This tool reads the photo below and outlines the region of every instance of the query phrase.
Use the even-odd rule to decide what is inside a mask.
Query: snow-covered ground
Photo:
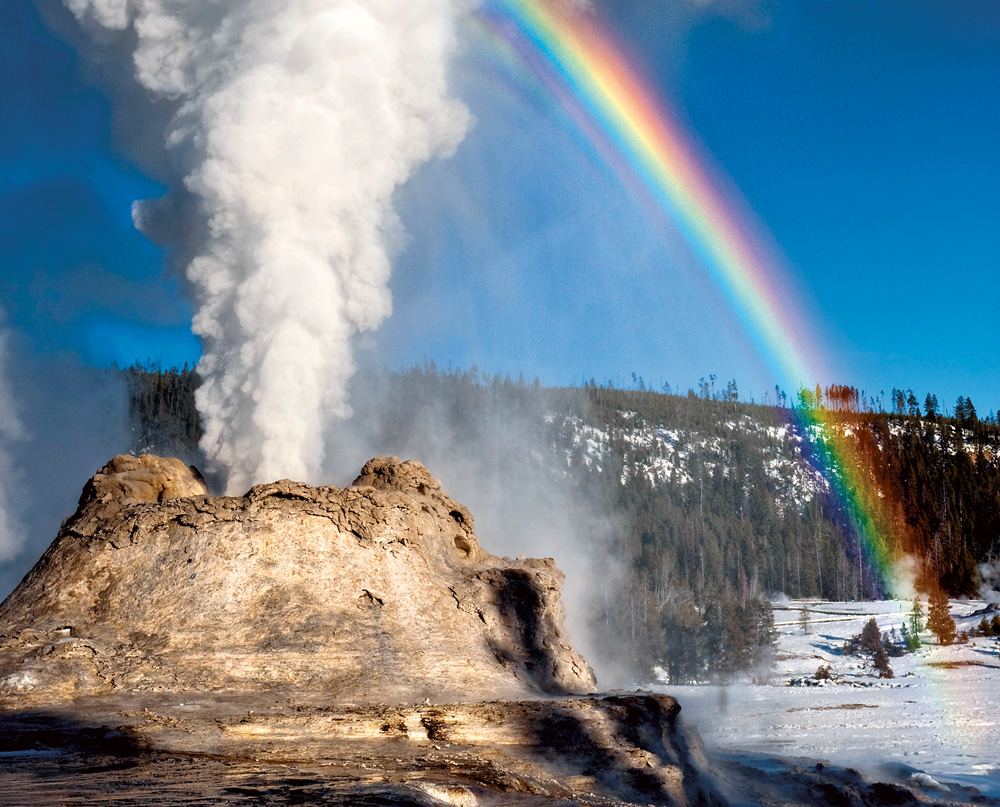
[[[921,634],[925,646],[910,655],[889,659],[896,678],[880,680],[860,657],[842,654],[843,640],[858,633],[873,615],[882,631],[899,630],[910,612],[910,603],[897,601],[850,603],[788,601],[774,604],[776,624],[780,633],[778,658],[771,686],[664,686],[681,704],[684,721],[696,725],[708,748],[727,753],[752,752],[820,761],[872,771],[881,763],[900,763],[939,779],[973,785],[986,794],[1000,798],[1000,647],[994,638],[972,638],[967,645],[939,646],[928,632]],[[978,625],[980,618],[969,615],[986,606],[985,602],[952,602],[952,611],[960,632]],[[805,685],[820,665],[829,665],[834,679],[821,685]],[[811,611],[810,633],[804,635],[799,616],[805,603]]]

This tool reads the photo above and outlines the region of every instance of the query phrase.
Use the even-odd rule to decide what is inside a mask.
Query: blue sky
[[[815,326],[844,382],[875,392],[897,386],[935,392],[947,403],[966,393],[982,413],[1000,408],[994,307],[1000,296],[1000,107],[993,98],[1000,83],[1000,6],[991,0],[877,0],[715,0],[597,0],[598,11],[736,186],[785,254]],[[362,360],[401,367],[427,359],[567,383],[642,375],[650,385],[695,386],[700,376],[736,377],[742,391],[758,396],[775,383],[766,361],[679,235],[640,207],[546,98],[500,61],[474,25],[466,25],[453,83],[477,121],[453,160],[427,165],[396,197],[408,236],[393,271],[394,317],[360,344]],[[69,353],[92,365],[157,358],[168,364],[196,360],[198,347],[187,327],[192,313],[177,280],[164,274],[162,254],[131,226],[131,201],[161,194],[164,188],[136,168],[120,148],[109,102],[81,70],[74,51],[49,33],[28,0],[5,0],[0,9],[0,299],[21,339],[38,352]]]

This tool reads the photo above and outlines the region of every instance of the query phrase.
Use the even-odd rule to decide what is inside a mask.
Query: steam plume
[[[23,438],[23,427],[19,418],[11,388],[8,363],[8,347],[9,333],[4,326],[5,318],[4,312],[0,308],[0,561],[6,561],[16,556],[23,542],[23,532],[14,509],[17,474],[13,457],[13,444]]]
[[[1000,560],[990,558],[987,562],[978,565],[978,569],[980,580],[979,597],[989,603],[1000,603]]]
[[[393,192],[426,160],[451,153],[464,136],[469,117],[465,107],[447,97],[446,66],[455,45],[451,0],[67,0],[65,4],[96,39],[131,48],[137,83],[170,114],[163,140],[173,175],[167,198],[135,204],[133,215],[139,229],[172,248],[173,260],[186,274],[197,307],[193,327],[204,343],[198,404],[206,431],[202,446],[209,460],[227,474],[229,492],[242,492],[251,483],[286,476],[313,482],[325,454],[321,436],[329,419],[348,416],[347,383],[353,373],[352,340],[359,332],[375,329],[391,313],[389,251],[399,228],[391,205]]]

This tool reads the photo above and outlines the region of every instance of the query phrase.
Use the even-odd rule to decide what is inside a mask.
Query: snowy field
[[[844,639],[858,634],[873,615],[882,631],[900,630],[912,607],[906,602],[847,603],[787,601],[774,604],[776,625],[780,633],[777,664],[771,686],[664,686],[681,704],[685,722],[696,725],[708,748],[728,755],[747,752],[822,761],[872,772],[883,763],[903,764],[941,781],[959,782],[979,788],[984,794],[1000,797],[1000,649],[994,638],[972,638],[967,645],[939,646],[928,632],[920,634],[925,646],[911,654],[889,659],[896,678],[880,680],[861,657],[842,654]],[[978,626],[981,617],[970,615],[987,606],[984,602],[963,601],[950,604],[959,632]],[[829,665],[834,679],[815,686],[807,684],[821,664]],[[802,605],[807,604],[811,615],[810,633],[804,634],[800,621]]]

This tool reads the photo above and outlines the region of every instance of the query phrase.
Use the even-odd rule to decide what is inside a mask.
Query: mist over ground
[[[4,326],[4,312],[0,308],[0,563],[11,560],[20,549],[22,534],[19,508],[17,500],[18,475],[12,455],[16,443],[25,440],[19,412],[14,400],[9,364],[9,348],[10,334]]]
[[[82,366],[73,356],[37,354],[18,334],[0,332],[0,392],[0,598],[7,596],[55,537],[62,521],[74,512],[84,483],[114,455],[127,451],[133,438],[129,431],[127,394],[117,372]]]
[[[544,399],[521,382],[525,395],[519,397],[517,383],[508,378],[504,384],[485,387],[466,397],[435,397],[432,391],[445,389],[443,385],[427,384],[428,394],[401,397],[392,380],[398,376],[377,371],[360,372],[351,383],[352,417],[329,428],[324,476],[334,484],[347,485],[371,456],[390,455],[421,461],[454,499],[466,505],[475,519],[476,533],[484,550],[500,556],[552,557],[566,576],[563,594],[571,643],[592,663],[603,688],[620,683],[623,672],[613,660],[602,656],[601,647],[592,634],[592,624],[617,584],[618,565],[610,546],[622,526],[609,503],[584,494],[567,470],[566,457],[556,454],[539,424],[544,422]],[[407,384],[407,393],[421,385]]]

